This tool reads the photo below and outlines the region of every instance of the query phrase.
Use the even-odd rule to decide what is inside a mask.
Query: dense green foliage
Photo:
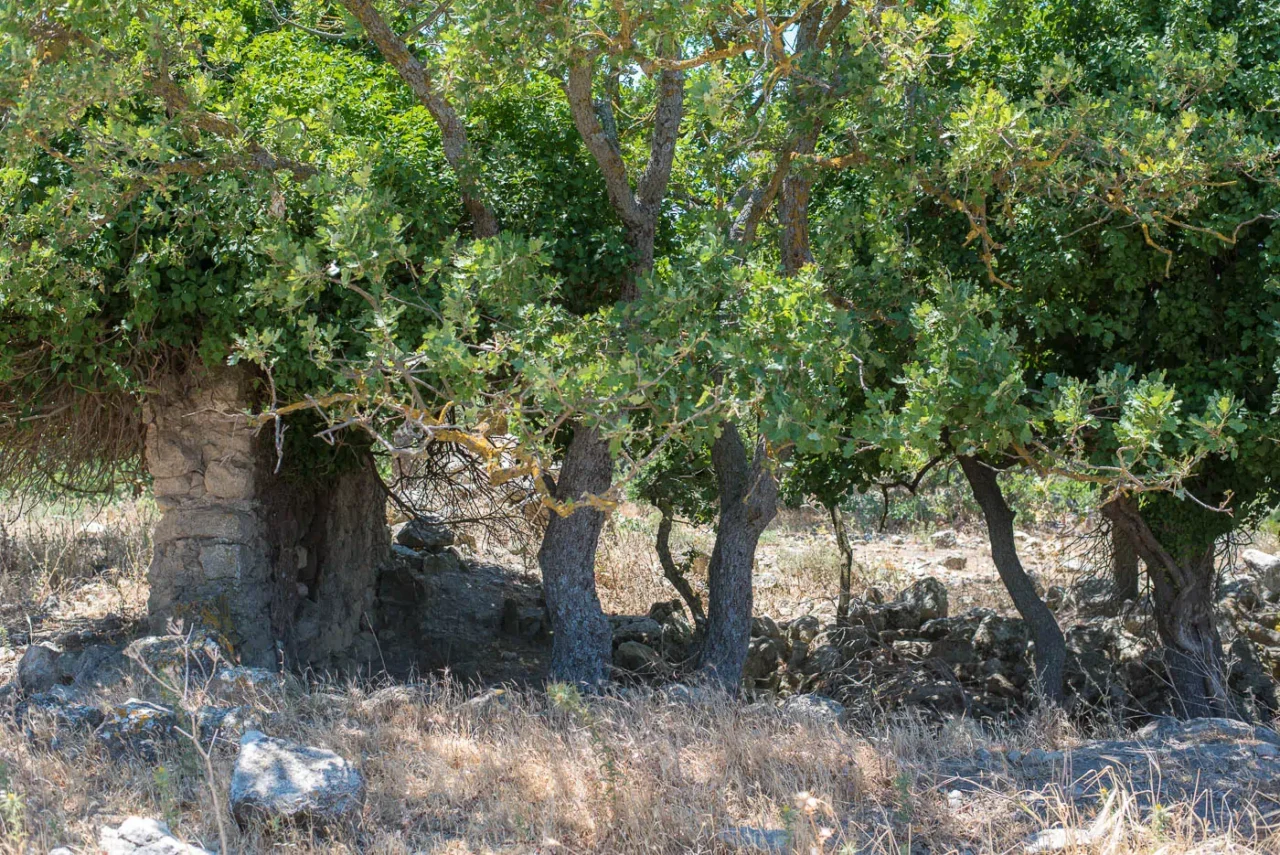
[[[936,455],[976,452],[1116,488],[1249,503],[1268,496],[1275,369],[1275,171],[1280,13],[1266,2],[1050,4],[936,2],[913,8],[834,2],[746,11],[729,3],[456,3],[437,11],[386,3],[386,19],[417,53],[469,133],[466,152],[450,161],[436,116],[374,48],[344,3],[216,0],[48,5],[8,1],[0,18],[0,129],[4,142],[0,258],[0,372],[7,424],[64,404],[50,389],[137,391],[174,354],[259,363],[279,403],[325,394],[332,422],[362,424],[390,444],[408,422],[418,435],[463,442],[515,473],[550,464],[560,426],[571,420],[600,426],[628,475],[650,467],[641,492],[658,490],[662,472],[703,479],[701,490],[671,491],[689,515],[707,514],[705,450],[727,417],[764,436],[786,464],[790,492],[830,499],[910,475]],[[670,182],[659,198],[654,268],[634,274],[630,226],[573,113],[565,82],[589,63],[595,113],[635,188],[658,127],[662,74],[679,68],[684,94]],[[782,185],[795,180],[813,187],[804,225],[815,264],[799,274],[779,268],[789,240]],[[491,208],[502,232],[472,242],[463,184]],[[773,187],[775,203],[747,239],[733,230],[753,193]],[[638,274],[638,298],[617,300]]]

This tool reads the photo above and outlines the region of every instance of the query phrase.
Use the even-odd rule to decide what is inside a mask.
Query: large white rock
[[[168,827],[158,820],[138,817],[128,817],[118,828],[102,827],[99,838],[99,847],[104,855],[212,855],[208,850],[185,843],[172,836]]]
[[[1266,553],[1256,549],[1247,549],[1242,553],[1241,557],[1245,564],[1258,578],[1260,585],[1272,593],[1280,593],[1280,557]]]
[[[333,752],[267,736],[252,729],[242,736],[230,788],[230,806],[237,819],[243,821],[251,817],[305,818],[320,822],[340,821],[358,813],[363,799],[366,784],[361,774],[350,762]]]

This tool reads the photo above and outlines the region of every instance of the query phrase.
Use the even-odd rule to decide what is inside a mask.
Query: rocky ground
[[[429,522],[397,530],[396,560],[379,581],[379,616],[344,675],[295,677],[240,666],[222,638],[199,632],[146,637],[139,626],[146,589],[135,570],[114,566],[108,531],[80,528],[71,539],[89,570],[5,599],[0,627],[0,851],[145,852],[254,851],[287,843],[309,851],[732,851],[877,852],[1105,850],[1122,851],[1214,845],[1263,848],[1280,842],[1280,737],[1266,727],[1217,720],[1172,723],[1143,603],[1116,603],[1073,538],[1051,531],[1020,535],[1023,551],[1069,636],[1071,702],[1065,714],[1035,710],[1026,630],[1006,604],[980,538],[950,529],[919,536],[870,536],[854,544],[860,573],[850,624],[835,627],[832,546],[819,523],[803,519],[769,532],[756,574],[760,615],[753,621],[746,698],[733,702],[688,680],[697,631],[658,574],[643,525],[613,527],[603,553],[602,598],[613,611],[617,690],[596,699],[540,691],[549,638],[535,579],[511,569],[514,558],[458,546]],[[1222,607],[1237,697],[1256,722],[1271,721],[1280,648],[1280,563],[1255,550],[1223,570]]]

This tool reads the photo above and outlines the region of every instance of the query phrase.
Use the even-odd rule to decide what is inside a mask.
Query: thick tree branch
[[[659,75],[657,101],[653,133],[650,144],[650,158],[638,185],[637,198],[643,209],[654,208],[661,202],[666,193],[670,178],[683,111],[684,91],[684,73],[678,70],[665,70]]]
[[[586,147],[600,169],[604,179],[608,196],[617,214],[628,228],[644,223],[644,215],[632,191],[626,165],[617,142],[608,135],[598,117],[592,97],[594,55],[583,55],[569,67],[565,88],[568,104],[577,129]]]
[[[440,129],[445,157],[458,179],[464,206],[473,220],[475,237],[490,237],[497,234],[499,229],[496,217],[484,200],[472,169],[471,155],[466,128],[452,104],[438,90],[430,72],[409,50],[403,39],[394,32],[373,6],[371,0],[341,0],[342,4],[363,26],[370,39],[430,113]]]

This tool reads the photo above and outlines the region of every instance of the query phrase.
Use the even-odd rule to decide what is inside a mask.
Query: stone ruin
[[[271,429],[259,430],[248,415],[254,405],[254,374],[237,366],[165,377],[145,403],[146,457],[161,518],[154,535],[149,608],[154,630],[161,633],[172,618],[222,631],[244,663],[257,666],[332,664],[352,648],[374,607],[376,572],[389,561],[384,494],[371,464],[354,465],[328,477],[306,472],[306,479],[279,473]]]

